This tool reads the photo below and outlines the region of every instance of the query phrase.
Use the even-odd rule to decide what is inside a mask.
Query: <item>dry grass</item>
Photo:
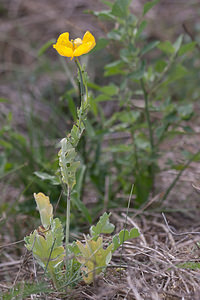
[[[68,291],[67,295],[56,293],[49,294],[47,299],[91,299],[95,300],[108,299],[134,299],[138,300],[145,299],[199,299],[200,287],[200,272],[198,268],[194,270],[187,268],[179,267],[186,262],[200,262],[199,256],[200,250],[198,245],[200,232],[200,225],[190,228],[186,226],[187,232],[182,231],[177,234],[176,229],[184,230],[183,219],[187,225],[190,221],[186,215],[176,214],[167,214],[168,222],[175,227],[169,227],[160,213],[143,212],[135,218],[128,216],[127,223],[129,227],[135,226],[138,227],[141,233],[140,237],[134,240],[125,243],[123,249],[114,255],[111,264],[108,268],[105,276],[101,276],[96,279],[93,285],[88,286],[81,283],[72,290]],[[22,244],[13,244],[6,247],[1,247],[1,255],[5,256],[7,262],[1,263],[0,268],[0,288],[5,291],[18,282],[26,281],[41,280],[43,274],[34,263],[30,254],[25,253],[20,259],[16,252],[22,249]],[[125,221],[125,214],[114,211],[111,217],[118,228],[122,228]],[[41,295],[37,299],[43,299]]]

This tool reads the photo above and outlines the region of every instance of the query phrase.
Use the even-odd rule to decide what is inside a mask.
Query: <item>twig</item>
[[[200,232],[195,232],[191,231],[190,233],[190,231],[182,233],[177,233],[172,230],[169,225],[164,213],[162,213],[163,218],[168,229],[173,235],[180,236],[192,234],[200,234]]]
[[[190,31],[185,23],[183,23],[182,26],[186,34],[190,37],[192,41],[196,42],[196,45],[195,45],[198,50],[200,51],[200,46],[195,39],[195,38],[192,32]]]
[[[22,260],[21,264],[18,271],[14,281],[12,287],[14,287],[17,281],[21,271],[27,255],[27,248],[26,250]]]
[[[17,244],[24,242],[24,238],[23,240],[21,240],[7,244],[0,246],[0,249],[3,248],[9,247],[14,245]]]

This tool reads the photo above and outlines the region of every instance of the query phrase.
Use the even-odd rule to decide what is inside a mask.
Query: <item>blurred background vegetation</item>
[[[28,0],[1,0],[0,5],[0,101],[1,113],[0,146],[1,152],[0,156],[1,200],[0,204],[1,224],[1,234],[4,242],[22,239],[38,216],[33,198],[33,192],[42,192],[49,195],[57,209],[57,213],[64,221],[65,201],[57,172],[58,168],[57,152],[59,140],[67,134],[76,118],[76,106],[80,105],[75,64],[70,59],[60,58],[51,45],[55,42],[60,33],[68,31],[71,38],[82,37],[87,30],[91,31],[97,41],[97,47],[88,55],[81,57],[81,62],[85,64],[89,77],[89,86],[91,101],[91,109],[86,126],[86,131],[78,147],[82,163],[77,176],[77,184],[72,196],[72,231],[77,234],[91,223],[105,210],[119,211],[126,207],[132,184],[134,183],[134,192],[131,207],[136,209],[155,199],[157,210],[162,205],[168,209],[195,213],[199,205],[191,188],[191,183],[199,178],[199,158],[200,142],[198,137],[200,130],[199,116],[200,45],[200,1],[169,0],[161,1],[149,10],[144,11],[146,1],[104,1]],[[180,175],[183,175],[174,189],[170,190]],[[171,192],[168,197],[167,191]]]

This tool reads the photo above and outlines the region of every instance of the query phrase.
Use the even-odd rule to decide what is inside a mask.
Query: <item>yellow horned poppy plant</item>
[[[76,38],[75,40],[69,40],[69,34],[70,33],[66,32],[60,35],[58,39],[56,44],[53,45],[53,46],[61,56],[70,57],[71,57],[72,60],[74,56],[75,57],[80,56],[87,53],[92,50],[95,46],[96,44],[94,36],[88,31],[84,34],[82,41],[80,38]]]

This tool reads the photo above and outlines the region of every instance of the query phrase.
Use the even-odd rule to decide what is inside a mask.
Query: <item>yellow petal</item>
[[[95,46],[96,44],[94,36],[88,31],[84,34],[84,36],[82,42],[82,44],[74,50],[73,56],[82,56],[80,55],[85,54],[92,50]]]
[[[56,44],[53,45],[53,46],[57,51],[60,55],[73,58],[75,56],[80,56],[80,55],[88,53],[89,51],[93,49],[96,44],[94,36],[88,31],[87,31],[84,36],[82,41],[80,38],[78,38],[73,41],[69,41],[69,33],[67,32],[60,35],[58,39]]]
[[[73,56],[80,56],[87,53],[94,48],[95,45],[91,42],[86,42],[88,43],[84,43],[81,45],[76,49],[75,50],[73,54]]]
[[[58,39],[56,44],[53,45],[53,46],[61,56],[72,57],[73,55],[73,45],[71,41],[69,41],[69,33],[67,32],[62,34],[61,34]]]
[[[71,41],[69,41],[69,34],[70,33],[66,32],[62,34],[61,34],[58,39],[56,45],[62,46],[61,45],[65,46],[69,48],[72,48],[73,50],[73,45]]]
[[[39,194],[34,193],[34,197],[37,204],[37,205],[40,215],[41,220],[43,227],[47,229],[50,225],[51,218],[53,218],[53,208],[51,204],[50,203],[49,197],[44,195],[43,193],[37,193]]]
[[[83,41],[83,43],[91,42],[94,46],[93,47],[96,45],[95,39],[93,35],[88,31],[84,34]]]
[[[73,55],[73,49],[62,45],[56,44],[57,45],[53,45],[53,46],[61,56],[72,57]]]

